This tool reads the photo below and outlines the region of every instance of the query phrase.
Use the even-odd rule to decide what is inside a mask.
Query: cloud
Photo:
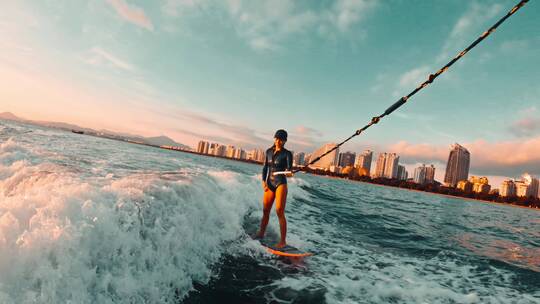
[[[124,0],[107,0],[107,1],[123,19],[140,27],[144,28],[148,30],[153,31],[153,24],[146,15],[143,9],[136,6],[127,4]]]
[[[332,11],[331,18],[332,23],[342,32],[346,32],[354,24],[359,22],[364,15],[376,4],[372,1],[358,0],[340,0],[335,3]]]
[[[94,65],[98,65],[109,64],[117,68],[128,71],[133,71],[135,70],[134,66],[104,50],[100,47],[93,47],[90,51],[90,57],[84,60],[88,63]]]
[[[514,140],[495,142],[489,142],[481,139],[471,142],[461,144],[468,149],[471,154],[471,170],[480,174],[490,175],[517,176],[526,171],[536,174],[540,174],[540,136],[524,140]],[[435,161],[446,163],[450,148],[446,146],[426,144],[413,144],[403,141],[397,143],[388,147],[388,152],[394,152],[401,156],[401,161],[412,162],[423,162],[427,163]]]
[[[427,79],[430,71],[429,67],[424,65],[420,67],[412,69],[404,73],[400,76],[399,83],[399,87],[405,89],[411,89],[417,86]]]
[[[307,136],[318,136],[318,137],[322,136],[322,132],[319,131],[313,128],[312,128],[305,126],[299,125],[301,126],[297,126],[294,130],[297,134]]]
[[[508,129],[511,133],[519,137],[527,137],[537,135],[540,133],[540,117],[536,116],[528,116],[519,119],[511,123]]]
[[[463,49],[476,38],[475,35],[480,35],[483,31],[482,27],[487,25],[487,22],[501,14],[503,7],[501,4],[483,5],[477,2],[472,2],[468,9],[455,23],[448,37],[446,38],[445,43],[438,57],[437,56],[438,61],[447,61]]]
[[[162,7],[163,14],[173,17],[177,17],[190,10],[202,8],[211,8],[224,12],[237,35],[246,42],[248,46],[257,51],[274,51],[283,49],[283,43],[292,37],[297,37],[309,33],[319,34],[325,37],[335,38],[337,33],[346,34],[354,25],[359,23],[369,10],[376,6],[376,2],[361,0],[342,0],[325,4],[315,10],[298,1],[288,0],[268,0],[256,1],[234,0],[223,1],[203,0],[167,0]]]

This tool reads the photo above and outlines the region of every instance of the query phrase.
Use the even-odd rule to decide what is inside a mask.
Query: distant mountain
[[[48,127],[53,128],[68,130],[74,130],[88,132],[95,132],[93,129],[80,127],[80,126],[72,124],[60,122],[37,121],[28,121],[30,122],[34,124],[35,124]]]
[[[170,138],[166,136],[159,136],[157,137],[148,137],[144,138],[144,140],[145,142],[153,145],[166,146],[185,146],[176,142]]]
[[[189,146],[176,142],[167,136],[147,137],[143,137],[143,136],[104,130],[97,131],[93,129],[81,127],[77,125],[61,122],[39,121],[26,120],[18,117],[10,112],[0,113],[0,119],[23,122],[36,125],[65,130],[70,131],[82,131],[86,134],[109,137],[109,138],[130,140],[136,142],[140,142],[151,145],[164,146],[174,146],[191,149]]]
[[[2,112],[4,113],[0,113],[0,119],[8,120],[19,121],[24,121],[24,119],[22,119],[9,112]]]

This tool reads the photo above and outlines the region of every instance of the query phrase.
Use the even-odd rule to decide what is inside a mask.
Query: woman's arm
[[[292,153],[289,151],[288,150],[286,155],[287,155],[286,159],[287,163],[287,171],[292,171],[293,162],[293,160]],[[286,174],[287,177],[291,177],[293,176],[293,172]]]
[[[266,151],[265,154],[265,158],[263,167],[262,172],[262,178],[263,188],[266,192],[267,188],[266,183],[268,172],[268,157],[267,152],[269,151]]]

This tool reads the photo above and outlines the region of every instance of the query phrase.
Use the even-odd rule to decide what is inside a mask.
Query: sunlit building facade
[[[368,172],[368,176],[371,169],[372,160],[373,156],[373,152],[369,150],[365,150],[365,151],[357,156],[355,162],[354,166],[358,168],[363,168]]]
[[[457,183],[462,180],[467,180],[469,171],[470,161],[470,154],[468,150],[462,146],[456,143],[457,144],[452,145],[447,164],[444,181],[445,185],[452,187],[456,187]]]
[[[376,166],[375,177],[383,177],[391,179],[394,178],[394,179],[398,177],[398,170],[399,156],[395,153],[380,153],[377,160]]]
[[[316,168],[325,170],[329,170],[331,166],[337,166],[338,162],[339,148],[336,149],[313,164],[309,167]],[[327,152],[336,147],[336,143],[327,143],[312,153],[310,160],[313,160]]]
[[[502,197],[512,197],[516,196],[516,186],[513,180],[506,180],[501,183],[499,194]]]

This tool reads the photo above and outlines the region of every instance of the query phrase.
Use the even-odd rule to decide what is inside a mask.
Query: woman
[[[285,211],[287,192],[288,192],[286,176],[290,177],[293,175],[290,171],[292,168],[292,153],[284,148],[288,135],[285,130],[279,129],[274,136],[274,145],[266,151],[264,166],[262,172],[262,186],[264,190],[263,201],[263,215],[261,221],[260,228],[255,238],[263,238],[269,220],[270,212],[275,199],[276,203],[276,212],[279,220],[281,237],[279,243],[274,247],[281,248],[286,246],[286,239],[287,225],[285,217]],[[289,171],[288,173],[275,175],[272,173],[282,171]]]

